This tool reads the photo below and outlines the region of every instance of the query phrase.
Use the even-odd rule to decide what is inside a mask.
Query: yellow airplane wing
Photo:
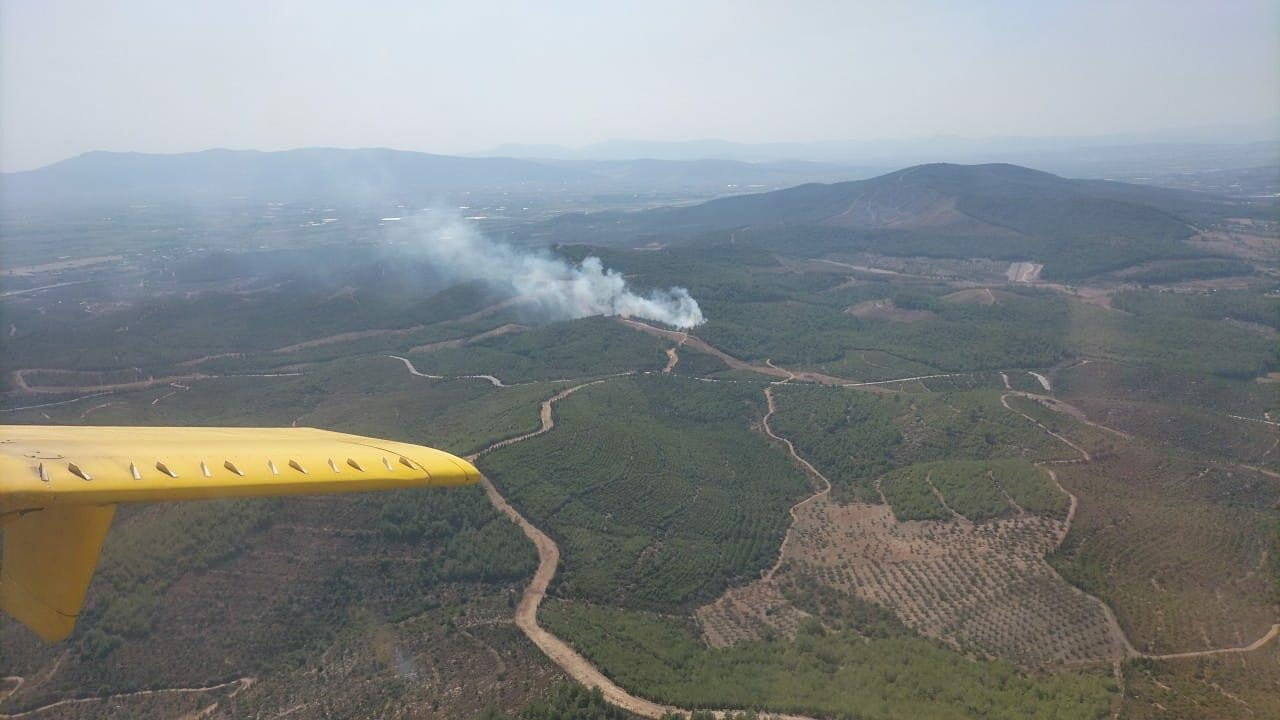
[[[117,503],[314,494],[471,484],[479,480],[479,472],[466,460],[422,446],[307,428],[247,428],[0,426],[0,526],[3,530],[3,558],[0,567],[0,607],[50,642],[64,639],[73,630]]]

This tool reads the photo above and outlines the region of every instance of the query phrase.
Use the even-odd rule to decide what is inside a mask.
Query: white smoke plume
[[[703,324],[704,317],[697,303],[684,288],[656,289],[643,296],[631,291],[623,275],[604,267],[599,257],[586,257],[579,266],[543,251],[524,249],[490,239],[477,231],[465,221],[441,211],[419,213],[412,227],[423,235],[420,248],[435,265],[459,280],[478,280],[510,284],[526,303],[538,306],[552,317],[569,319],[600,315],[642,318],[681,328],[688,328]]]

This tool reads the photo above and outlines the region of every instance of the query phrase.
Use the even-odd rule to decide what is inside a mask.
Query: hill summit
[[[561,218],[556,229],[579,238],[672,235],[679,237],[720,237],[727,230],[736,238],[781,251],[867,251],[885,254],[1032,260],[1048,264],[1047,275],[1063,278],[1081,277],[1153,259],[1203,254],[1187,243],[1202,227],[1233,216],[1265,215],[1270,209],[1210,195],[1102,180],[1070,179],[1020,166],[1005,164],[962,165],[938,163],[915,166],[869,179],[829,184],[807,184],[771,192],[722,198],[687,207],[657,209],[641,213],[605,213]]]

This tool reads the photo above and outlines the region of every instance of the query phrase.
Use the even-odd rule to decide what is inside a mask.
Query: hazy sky
[[[274,149],[308,146],[381,146],[446,153],[478,151],[506,142],[580,145],[610,138],[772,140],[868,139],[953,134],[973,136],[1095,134],[1265,120],[1280,109],[1280,3],[1270,0],[1053,2],[1042,0],[999,2],[704,2],[684,0],[495,3],[477,2],[249,2],[0,0],[0,168],[11,171],[33,167],[93,149],[171,152],[220,147]]]

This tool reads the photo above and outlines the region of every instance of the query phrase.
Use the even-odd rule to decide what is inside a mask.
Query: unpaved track
[[[227,697],[232,697],[253,684],[256,680],[251,677],[242,677],[237,679],[209,686],[197,687],[166,688],[81,698],[74,698],[61,700],[25,711],[11,714],[0,714],[0,719],[7,720],[33,716],[62,706],[118,700],[155,695],[204,693],[237,686]]]
[[[71,281],[18,290],[8,291],[0,293],[0,297],[11,297],[40,292],[45,290],[83,284],[90,282],[89,280],[81,280],[77,281]]]
[[[863,382],[847,382],[842,385],[844,387],[865,387],[882,385],[901,382],[906,382],[937,378],[962,376],[971,374],[973,373],[942,373],[940,374],[934,374],[884,380]]]
[[[1105,610],[1110,624],[1124,643],[1128,657],[1138,657],[1156,660],[1169,660],[1195,658],[1223,654],[1250,652],[1262,648],[1280,635],[1280,623],[1272,625],[1265,634],[1250,644],[1241,646],[1163,654],[1141,653],[1132,645],[1109,605],[1095,596],[1090,597],[1095,597]],[[1012,395],[1036,398],[1040,397],[1033,394],[1017,392],[1010,392],[1001,395],[1001,402],[1004,407],[1033,423],[1043,431],[1068,445],[1080,453],[1085,462],[1091,461],[1091,455],[1079,445],[1052,431],[1035,419],[1011,407],[1006,400]],[[1061,484],[1055,472],[1044,463],[1035,463],[1048,472],[1055,486],[1069,498],[1069,509],[1065,527],[1069,529],[1075,516],[1078,505],[1078,498]],[[1085,419],[1084,423],[1119,434],[1124,434]],[[1064,529],[1063,540],[1067,533]]]
[[[667,362],[663,369],[663,374],[670,374],[679,361],[679,356],[675,347],[669,348],[665,351],[668,358]]]
[[[663,374],[669,374],[674,370],[680,359],[678,352],[679,348],[688,340],[688,333],[683,331],[681,339],[677,342],[675,346],[666,350],[668,361],[666,365],[662,370]]]
[[[83,411],[79,416],[82,420],[87,418],[91,414],[97,410],[111,406],[124,404],[124,401],[109,401],[111,402],[106,402],[95,405]],[[155,403],[153,400],[153,406]]]
[[[1250,652],[1258,650],[1277,638],[1280,634],[1280,623],[1272,625],[1267,633],[1249,645],[1198,651],[1157,655],[1146,654],[1142,657],[1158,660],[1166,660],[1202,657],[1212,655]]]
[[[15,684],[6,691],[2,697],[0,697],[0,702],[6,700],[19,690],[25,681],[24,677],[14,675],[0,678],[0,682],[12,682]]]
[[[498,378],[491,375],[482,374],[453,376],[448,377],[439,375],[433,375],[419,372],[409,359],[401,356],[393,355],[388,355],[386,356],[401,361],[411,375],[424,378],[441,380],[446,379],[481,379],[485,380],[496,387],[511,387]]]
[[[765,362],[767,367],[785,372],[787,376],[785,379],[779,381],[775,381],[771,384],[784,384],[792,381],[796,379],[795,373],[777,366],[773,364],[771,358],[767,358]]]
[[[501,494],[487,477],[482,476],[481,482],[490,501],[496,509],[516,523],[536,547],[540,562],[533,578],[523,594],[515,615],[515,624],[543,653],[573,679],[587,687],[599,688],[605,700],[633,714],[656,719],[670,713],[692,714],[692,710],[662,704],[630,694],[606,676],[594,665],[565,642],[539,625],[537,612],[558,567],[560,554],[557,544],[516,510]],[[553,404],[585,387],[606,382],[606,378],[579,384],[561,391],[542,403],[540,409],[541,427],[536,431],[497,442],[468,457],[473,462],[483,454],[548,432],[555,427]],[[817,720],[808,716],[768,713],[759,716],[783,720]],[[717,710],[720,715],[733,711]]]
[[[112,392],[144,389],[176,382],[187,382],[215,378],[219,376],[198,373],[116,383],[107,383],[91,385],[70,385],[64,386],[30,385],[26,379],[26,372],[49,372],[42,369],[20,369],[13,371],[11,375],[17,394],[51,394]]]
[[[1031,371],[1027,373],[1035,378],[1046,392],[1050,392],[1052,388],[1049,379],[1043,374]]]
[[[1127,433],[1091,420],[1083,410],[1058,398],[1045,395],[1021,391],[1011,391],[1008,395],[1014,395],[1024,397],[1038,402],[1052,410],[1065,414],[1084,424],[1128,440],[1132,440],[1133,436]]]
[[[4,409],[0,409],[0,413],[8,413],[70,404],[84,400],[111,394],[110,391],[102,391],[66,400]]]
[[[540,562],[534,576],[526,588],[515,613],[515,624],[544,654],[576,681],[588,687],[598,687],[606,700],[632,713],[652,718],[681,710],[631,695],[614,683],[566,643],[538,625],[537,612],[559,564],[559,549],[554,541],[520,514],[500,493],[487,477],[482,476],[481,482],[493,506],[516,523],[536,547]],[[481,454],[547,433],[554,427],[553,403],[585,387],[603,382],[597,380],[565,389],[542,403],[540,409],[541,427],[536,431],[497,442],[466,458],[474,462]]]
[[[1088,596],[1102,608],[1112,635],[1120,641],[1126,657],[1136,657],[1141,655],[1132,644],[1108,603],[1070,583],[1050,564],[1050,568],[1055,575],[1078,592]],[[1084,462],[1092,461],[1091,455],[1082,447],[1068,439],[1054,432],[1034,418],[1015,409],[1008,403],[1007,398],[1014,395],[1029,396],[1025,393],[1009,392],[1001,395],[1001,403],[1005,408],[1029,421],[1046,433],[1062,442],[1080,453]],[[1061,484],[1055,471],[1044,463],[1034,463],[1045,470],[1058,490],[1069,498],[1069,506],[1067,516],[1061,534],[1058,539],[1058,545],[1065,541],[1076,515],[1078,507],[1078,498]],[[1120,657],[1115,662],[1119,663]]]
[[[1008,410],[1024,418],[1035,425],[1046,433],[1074,449],[1081,454],[1083,461],[1088,462],[1092,460],[1090,453],[1078,444],[1051,430],[1034,418],[1025,414],[1009,405],[1007,398],[1015,395],[1032,398],[1040,397],[1033,394],[1016,392],[1003,393],[1000,399],[1003,406]],[[1075,496],[1063,490],[1072,500],[1072,509],[1074,512],[1075,502]]]
[[[778,379],[782,382],[803,381],[824,385],[847,387],[859,387],[872,390],[881,385],[922,380],[936,378],[968,375],[973,373],[943,373],[882,380],[861,382],[817,372],[805,371],[796,372],[774,365],[771,360],[766,360],[765,365],[755,365],[734,357],[686,331],[672,331],[627,318],[619,318],[620,322],[634,329],[662,338],[674,340],[693,349],[713,356],[721,360],[732,369],[750,371]]]
[[[791,506],[789,513],[792,520],[781,543],[778,558],[763,576],[765,580],[771,580],[782,563],[785,549],[791,539],[794,530],[799,519],[797,513],[800,508],[830,493],[832,485],[827,477],[808,461],[797,453],[791,441],[787,438],[776,434],[769,425],[769,419],[775,414],[776,408],[772,387],[766,387],[764,392],[767,402],[767,412],[762,421],[762,428],[769,437],[784,444],[792,458],[806,469],[811,475],[819,480],[822,486],[820,490]]]
[[[687,345],[693,349],[713,356],[721,360],[732,369],[747,370],[782,379],[787,379],[795,375],[779,368],[753,365],[732,356],[707,343],[701,339],[684,331],[675,331],[662,329],[648,324],[627,318],[619,318],[619,322],[646,333],[678,342],[682,345]]]
[[[692,710],[666,705],[633,695],[615,683],[567,643],[538,624],[537,612],[558,567],[560,556],[558,545],[545,533],[530,522],[511,505],[487,477],[482,475],[480,482],[493,506],[518,525],[537,550],[539,563],[532,580],[525,589],[515,614],[515,624],[542,652],[569,676],[585,686],[598,688],[607,701],[633,714],[656,719],[673,712],[691,714]],[[720,358],[732,367],[750,370],[786,380],[796,378],[795,374],[778,368],[753,366],[731,357],[688,333],[665,330],[627,319],[620,320],[636,329],[673,340]],[[768,410],[762,421],[762,428],[769,437],[785,444],[791,456],[824,484],[823,488],[789,508],[793,523],[784,536],[781,548],[790,540],[799,508],[831,492],[831,483],[817,468],[798,454],[790,440],[775,433],[767,422],[777,409],[771,386],[765,389]],[[540,409],[540,428],[534,431],[496,442],[467,457],[470,462],[489,452],[547,433],[555,427],[553,407],[556,402],[585,387],[609,381],[618,375],[582,383],[565,389],[542,402]],[[1156,659],[1172,659],[1230,652],[1247,652],[1264,646],[1280,633],[1280,625],[1275,625],[1267,635],[1248,646],[1194,652],[1169,656],[1147,656],[1137,652],[1128,639],[1111,609],[1105,602],[1095,597],[1105,612],[1113,631],[1122,642],[1129,657],[1150,657]],[[1092,458],[1083,448],[1008,405],[1009,395],[1030,395],[1025,393],[1009,392],[1000,397],[1005,408],[1023,417],[1080,453],[1086,462]],[[1078,507],[1078,498],[1062,486],[1053,470],[1045,467],[1053,482],[1070,501],[1065,527],[1069,529]],[[759,717],[780,720],[818,720],[808,716],[777,713],[762,713]],[[408,359],[391,355],[402,362],[412,375],[434,377],[419,373]],[[783,557],[780,551],[779,559],[765,574],[766,580],[772,577]],[[719,715],[738,711],[714,710]],[[882,381],[897,382],[916,378]]]

